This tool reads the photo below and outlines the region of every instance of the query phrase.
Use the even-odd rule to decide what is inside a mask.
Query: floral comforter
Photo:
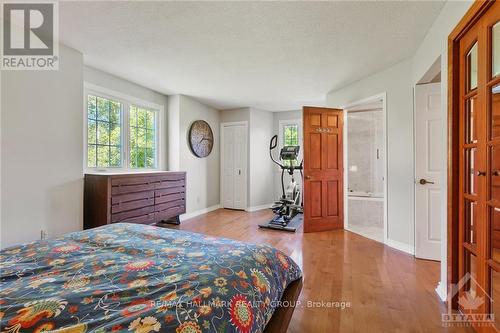
[[[70,234],[61,238],[8,248],[0,252],[0,320],[1,332],[39,332],[44,331],[67,332],[168,332],[185,333],[214,332],[261,332],[272,315],[288,284],[301,277],[301,269],[287,256],[270,246],[251,244],[171,229],[140,225],[121,223]]]

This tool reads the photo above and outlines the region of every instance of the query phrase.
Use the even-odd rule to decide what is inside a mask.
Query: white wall
[[[472,1],[448,1],[431,27],[423,41],[417,50],[412,60],[412,86],[416,84],[439,57],[441,60],[441,112],[446,120],[448,105],[447,99],[448,83],[448,37],[451,32],[465,14],[472,4]],[[442,203],[441,218],[441,281],[437,289],[437,291],[443,300],[446,298],[447,270],[447,211],[446,207],[447,199],[447,173],[443,172],[441,181],[443,190],[441,199]],[[440,151],[447,152],[447,121],[443,123],[441,142],[442,146]],[[447,170],[447,155],[443,154],[441,161],[443,170]]]
[[[187,171],[187,197],[186,208],[187,214],[204,210],[213,206],[218,206],[220,202],[220,177],[219,166],[220,162],[219,147],[220,146],[219,139],[219,111],[211,107],[205,105],[187,96],[179,95],[171,99],[170,106],[174,112],[178,112],[179,121],[178,134],[176,129],[169,134],[169,140],[172,140],[172,136],[178,135],[178,147],[171,147],[172,152],[178,151],[179,170]],[[189,128],[195,120],[204,120],[209,123],[214,135],[214,144],[211,154],[205,158],[199,158],[194,155],[191,150],[188,143]],[[173,105],[177,100],[179,105]],[[171,156],[174,160],[178,157]]]
[[[220,119],[221,123],[231,122],[250,121],[250,108],[238,108],[240,109],[221,110],[220,113]]]
[[[84,66],[83,75],[84,81],[101,87],[107,89],[149,102],[163,106],[164,114],[159,117],[160,121],[159,128],[161,132],[159,138],[164,140],[160,145],[161,148],[160,157],[158,165],[160,170],[166,170],[167,165],[168,153],[167,134],[167,119],[166,114],[168,106],[168,100],[166,96],[149,89],[110,74],[88,66]]]
[[[180,145],[181,141],[180,134],[180,95],[173,95],[168,97],[167,120],[167,124],[168,128],[167,133],[168,141],[168,170],[173,171],[180,171]]]
[[[387,93],[387,125],[388,145],[387,150],[388,178],[387,182],[388,190],[387,196],[388,204],[388,239],[403,247],[413,248],[414,244],[414,188],[413,121],[413,93],[411,81],[412,73],[411,60],[405,60],[385,70],[356,82],[341,89],[331,92],[327,96],[327,106],[332,107],[341,107],[360,100],[385,92]]]
[[[2,72],[1,155],[1,197],[2,201],[1,232],[1,247],[40,239],[40,233],[42,229],[47,231],[50,237],[82,229],[83,223],[83,121],[82,113],[83,97],[83,62],[81,52],[60,45],[60,62],[58,71],[6,71]]]
[[[269,157],[269,143],[271,138],[274,134],[274,120],[272,112],[255,109],[250,109],[250,123],[249,127],[250,145],[249,155],[250,167],[249,173],[250,193],[248,206],[251,208],[271,204],[274,200],[274,191],[273,164]]]

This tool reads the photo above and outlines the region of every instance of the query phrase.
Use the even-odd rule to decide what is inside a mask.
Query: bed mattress
[[[189,232],[143,225],[119,223],[84,231],[72,233],[60,238],[35,242],[5,249],[0,252],[0,312],[1,332],[36,332],[45,331],[68,332],[174,332],[179,333],[212,332],[262,332],[277,307],[286,287],[301,276],[301,270],[292,259],[280,251],[267,245],[246,243]]]

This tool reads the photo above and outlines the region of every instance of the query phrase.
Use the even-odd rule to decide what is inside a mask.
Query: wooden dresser
[[[147,173],[117,174],[85,174],[84,189],[84,228],[88,229],[108,224],[122,222],[146,224],[155,224],[159,222],[179,223],[179,215],[186,212],[186,172],[149,172]]]

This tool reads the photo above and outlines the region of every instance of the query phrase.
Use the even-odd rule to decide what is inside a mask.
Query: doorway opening
[[[386,126],[385,93],[352,104],[344,108],[345,116],[344,148],[346,155],[344,166],[345,171],[345,196],[344,200],[345,206],[345,229],[371,239],[385,243],[387,239],[387,221],[386,160]]]

